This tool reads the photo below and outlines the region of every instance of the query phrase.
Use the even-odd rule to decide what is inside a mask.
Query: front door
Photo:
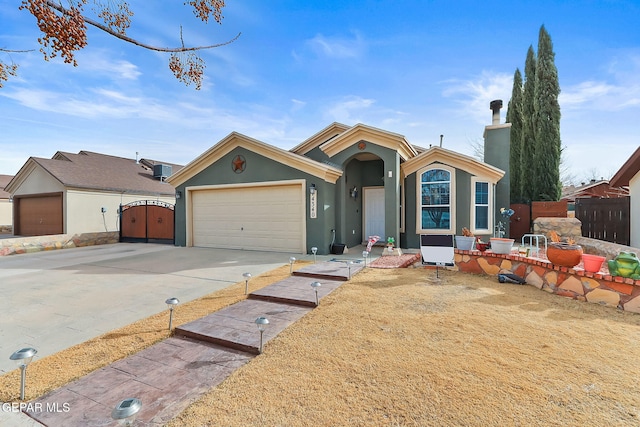
[[[368,241],[369,236],[379,236],[382,241],[386,241],[385,232],[385,191],[384,187],[365,187],[363,190],[363,220],[364,228],[363,241]]]

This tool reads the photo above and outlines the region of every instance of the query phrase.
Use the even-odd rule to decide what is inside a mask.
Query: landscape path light
[[[319,304],[319,300],[318,293],[320,286],[321,288],[321,283],[320,283],[316,281],[311,283],[311,287],[313,288],[315,292],[316,306],[320,305]]]
[[[316,263],[316,256],[318,248],[316,247],[312,247],[311,250],[314,257],[314,263]]]
[[[269,324],[269,320],[265,317],[258,317],[255,321],[256,324],[260,333],[260,335],[259,353],[263,353],[263,336],[264,332]]]
[[[353,265],[353,261],[348,261],[347,266],[348,264],[348,278],[350,281],[351,277],[351,269]]]
[[[124,426],[131,426],[134,424],[137,413],[139,412],[142,406],[141,400],[134,398],[128,398],[121,401],[112,411],[111,415],[114,420],[118,421],[118,424]]]
[[[165,302],[167,305],[170,311],[169,327],[169,331],[171,331],[172,327],[172,322],[173,312],[175,307],[179,302],[178,298],[173,297],[166,300]]]
[[[37,350],[33,348],[23,348],[23,349],[16,351],[10,356],[10,360],[15,360],[21,370],[21,381],[20,396],[20,400],[24,400],[25,398],[26,369],[33,359],[33,358],[37,352]]]
[[[362,255],[364,259],[364,266],[366,269],[367,265],[367,259],[369,255],[369,253],[368,251],[364,251],[363,250]]]
[[[290,263],[290,274],[292,274],[293,264],[295,263],[296,259],[295,257],[290,257],[289,261]]]
[[[251,273],[246,272],[242,274],[245,279],[245,295],[249,294],[248,293],[248,282],[251,277],[252,277]]]

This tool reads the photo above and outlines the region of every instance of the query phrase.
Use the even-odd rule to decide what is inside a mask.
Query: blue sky
[[[15,174],[30,156],[49,158],[57,151],[77,152],[85,150],[131,158],[137,156],[186,165],[233,130],[288,150],[334,121],[350,125],[362,123],[405,135],[409,142],[425,147],[438,144],[443,133],[443,147],[473,156],[473,146],[482,143],[484,127],[491,123],[490,100],[503,99],[502,122],[511,93],[513,74],[517,66],[523,71],[528,46],[537,47],[539,28],[544,24],[553,41],[561,89],[561,132],[565,173],[578,183],[592,177],[609,179],[640,145],[640,1],[454,1],[406,0],[300,1],[228,0],[222,25],[199,23],[181,0],[157,0],[150,9],[148,0],[130,0],[131,9],[136,13],[129,35],[147,43],[172,47],[178,45],[181,24],[186,45],[201,45],[224,42],[241,32],[240,38],[230,45],[203,52],[206,79],[200,92],[177,81],[167,68],[168,56],[129,45],[89,28],[89,47],[77,55],[78,67],[42,59],[37,42],[38,32],[33,16],[18,9],[20,0],[0,0],[0,48],[36,50],[30,53],[0,54],[4,60],[19,63],[19,76],[8,81],[0,91],[0,174]]]

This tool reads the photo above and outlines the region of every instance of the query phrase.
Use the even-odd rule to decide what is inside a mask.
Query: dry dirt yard
[[[526,285],[499,284],[495,278],[440,270],[438,279],[434,270],[409,268],[387,270],[367,268],[321,301],[321,305],[265,345],[264,353],[237,371],[172,421],[169,426],[520,426],[636,426],[640,424],[639,342],[640,316],[552,295]],[[166,336],[166,314],[153,317],[32,364],[29,369],[31,399],[126,354],[112,352],[123,344],[130,354]],[[245,283],[240,284],[186,305],[176,312],[175,322],[181,324],[237,301]],[[17,370],[0,378],[0,401],[16,400]],[[288,265],[252,281],[252,291],[288,275]],[[68,373],[70,359],[76,372]]]

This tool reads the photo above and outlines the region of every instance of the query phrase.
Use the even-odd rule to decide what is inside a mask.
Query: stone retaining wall
[[[516,255],[500,255],[489,252],[469,251],[462,251],[455,249],[455,256],[456,267],[460,272],[483,274],[495,276],[500,273],[512,273],[526,279],[526,283],[547,292],[577,300],[595,303],[631,312],[640,313],[640,280],[636,280],[609,275],[608,272],[590,273],[578,267],[568,268],[554,265],[545,259],[523,257]]]
[[[119,232],[86,233],[73,235],[69,234],[57,235],[16,238],[0,239],[0,256],[37,252],[45,250],[53,250],[96,245],[117,243],[119,240]]]

